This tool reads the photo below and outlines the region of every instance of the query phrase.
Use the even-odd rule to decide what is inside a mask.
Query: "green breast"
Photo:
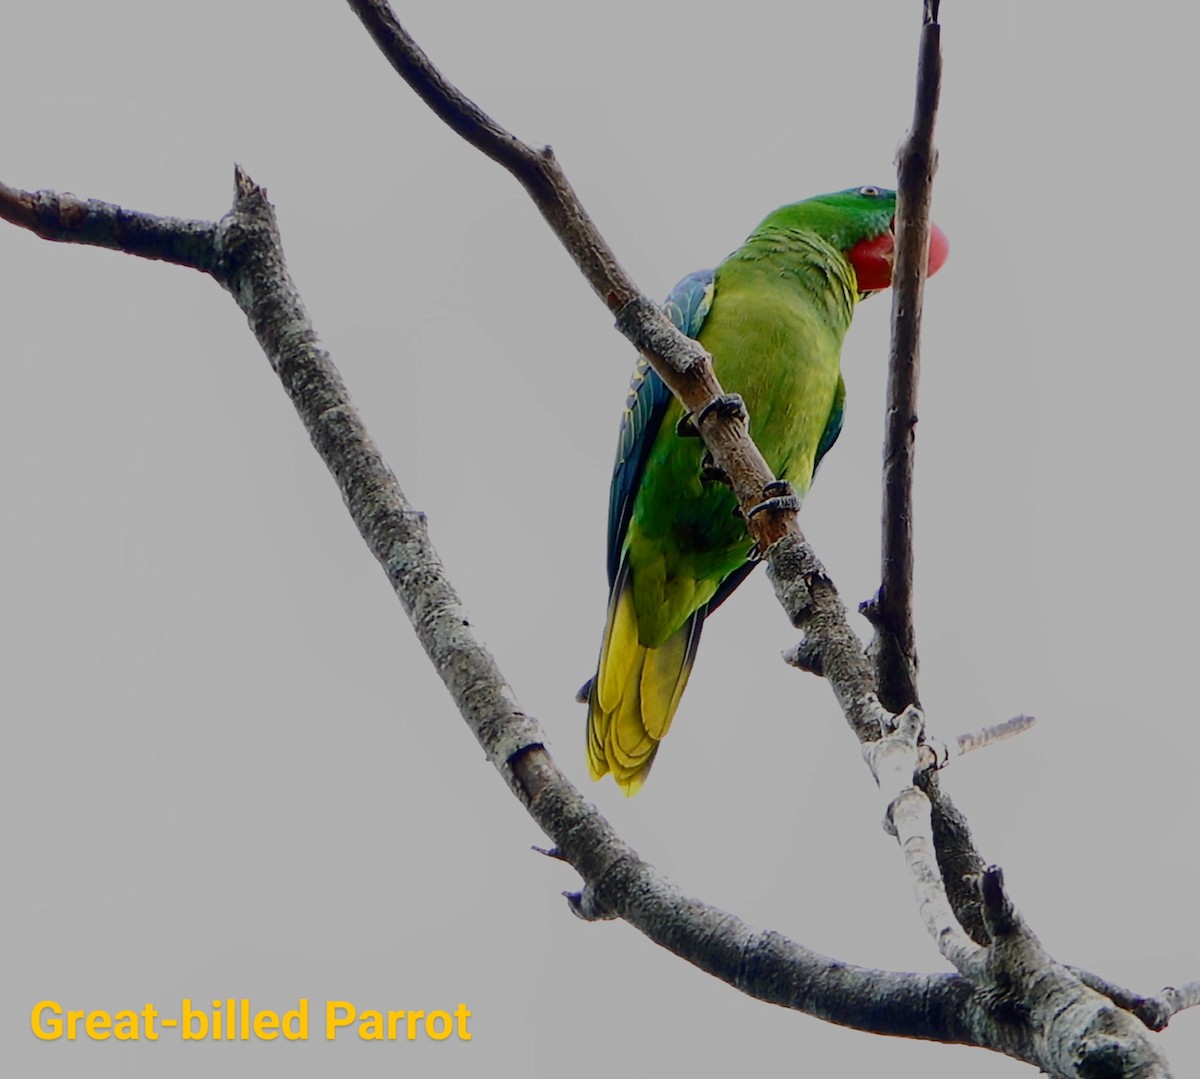
[[[788,246],[773,235],[756,248],[754,239],[717,269],[714,301],[698,341],[712,354],[718,379],[726,391],[740,393],[750,413],[750,431],[771,469],[803,495],[811,482],[815,455],[831,411],[838,382],[840,346],[850,320],[855,296],[852,272],[838,254],[819,242]],[[682,408],[673,401],[648,457],[627,535],[640,637],[646,646],[659,646],[699,607],[711,599],[722,579],[744,563],[750,542],[743,522],[734,516],[735,500],[726,485],[700,479],[703,441],[674,433]]]

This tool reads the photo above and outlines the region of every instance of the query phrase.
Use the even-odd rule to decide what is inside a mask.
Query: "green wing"
[[[814,460],[813,470],[815,475],[816,470],[825,454],[832,448],[840,434],[843,425],[846,390],[844,380],[839,373],[838,382],[830,415],[821,436]]]

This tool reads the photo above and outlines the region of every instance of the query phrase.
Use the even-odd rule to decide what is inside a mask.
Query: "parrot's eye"
[[[871,185],[867,185],[860,188],[858,193],[862,196],[870,198],[880,197],[881,191],[878,187]]]

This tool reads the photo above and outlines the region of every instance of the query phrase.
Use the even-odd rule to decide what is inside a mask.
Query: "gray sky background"
[[[15,1076],[320,1075],[459,1077],[518,1067],[533,1075],[877,1074],[995,1077],[1033,1073],[991,1054],[845,1032],[747,999],[654,947],[625,925],[578,923],[558,895],[578,882],[567,868],[528,851],[543,838],[501,784],[451,706],[233,302],[199,274],[96,250],[54,245],[0,227],[0,689],[4,718],[0,1056]],[[632,354],[514,181],[443,127],[394,75],[342,3],[67,1],[6,9],[0,43],[4,180],[181,216],[215,219],[228,208],[235,160],[271,191],[292,269],[317,327],[523,705],[546,725],[554,754],[634,846],[684,890],[846,961],[895,969],[945,969],[919,923],[897,848],[878,827],[882,807],[826,685],[778,661],[795,637],[759,574],[708,625],[694,678],[649,784],[634,801],[587,781],[577,687],[593,670],[605,608],[603,550],[608,476]],[[1040,726],[1013,743],[956,762],[945,782],[1052,953],[1144,992],[1200,976],[1194,813],[1200,738],[1190,680],[1196,664],[1194,204],[1194,16],[1159,9],[1149,25],[1115,5],[946,3],[936,218],[952,239],[951,261],[927,291],[917,495],[918,625],[929,726],[945,735],[1030,711]],[[716,263],[777,204],[849,185],[893,182],[892,153],[909,120],[920,4],[576,4],[516,0],[505,4],[400,3],[401,17],[445,73],[522,138],[552,143],[585,204],[640,285],[657,297],[689,270]],[[31,1005],[178,1010],[181,998],[250,997],[257,1010],[346,997],[362,1008],[472,1008],[472,1043],[418,1043],[44,1043],[28,1032]],[[850,604],[871,595],[877,580],[879,465],[888,300],[863,306],[845,349],[848,424],[805,506],[802,523]],[[1200,1015],[1181,1015],[1161,1041],[1181,1075],[1200,1071]]]

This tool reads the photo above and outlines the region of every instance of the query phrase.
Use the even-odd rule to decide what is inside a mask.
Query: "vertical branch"
[[[919,701],[917,686],[918,666],[912,604],[913,584],[912,501],[917,391],[920,365],[919,336],[929,238],[929,212],[936,161],[933,137],[941,80],[940,26],[937,22],[939,0],[924,0],[913,124],[898,152],[898,202],[896,226],[896,248],[883,472],[882,553],[881,584],[875,597],[860,608],[876,628],[872,647],[882,703],[894,714]]]
[[[933,140],[941,77],[939,0],[924,0],[912,128],[898,150],[898,199],[892,317],[883,471],[881,584],[875,597],[860,607],[876,629],[871,648],[881,704],[898,716],[909,704],[920,705],[917,684],[918,663],[913,615],[913,524],[912,497],[920,358],[919,334],[923,300],[933,178],[937,163]],[[976,880],[986,864],[974,845],[965,818],[940,787],[936,770],[923,773],[918,784],[932,800],[935,849],[949,900],[960,923],[978,944],[988,941],[979,906]]]

